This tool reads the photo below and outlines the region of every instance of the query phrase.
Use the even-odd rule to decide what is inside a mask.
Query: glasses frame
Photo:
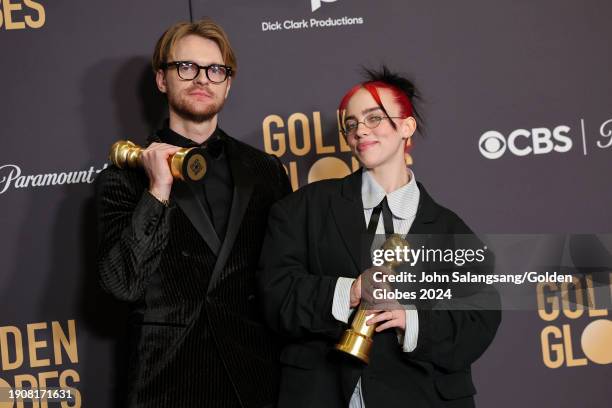
[[[383,119],[404,119],[404,117],[393,117],[386,115],[380,115],[372,114],[365,117],[363,121],[359,121],[355,120],[356,124],[356,129],[355,127],[354,133],[349,133],[346,129],[346,122],[342,124],[342,133],[346,136],[351,136],[357,133],[359,129],[359,124],[362,124],[369,129],[374,129],[379,126]],[[379,119],[374,126],[371,126],[366,123],[366,119],[371,117],[377,117],[381,118]],[[392,122],[394,129],[396,128],[395,124],[392,120]]]
[[[167,69],[171,67],[175,67],[178,75],[180,79],[187,81],[193,80],[197,78],[200,74],[201,70],[204,70],[206,77],[210,82],[218,84],[224,82],[233,75],[233,71],[231,67],[221,64],[211,64],[206,66],[202,66],[192,61],[170,61],[161,65],[162,69]],[[198,68],[196,74],[193,78],[188,79],[181,76],[179,68],[184,64],[189,64]],[[210,78],[209,74],[209,70],[214,67],[221,67],[225,69],[226,75],[224,79],[220,81],[215,81]]]

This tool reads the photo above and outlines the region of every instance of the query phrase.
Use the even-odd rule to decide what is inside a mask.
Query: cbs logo
[[[497,159],[504,155],[507,150],[516,156],[522,157],[532,154],[538,155],[550,153],[554,151],[561,153],[568,152],[573,146],[572,140],[568,135],[570,128],[564,125],[560,125],[551,130],[547,128],[519,129],[515,130],[509,134],[507,138],[500,132],[493,130],[488,131],[481,135],[478,144],[481,154],[488,159]]]

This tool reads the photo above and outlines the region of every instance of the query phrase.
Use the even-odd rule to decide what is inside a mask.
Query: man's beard
[[[224,104],[223,100],[219,102],[215,101],[211,101],[205,107],[196,108],[197,104],[189,100],[187,96],[170,94],[169,92],[168,97],[168,102],[170,109],[176,113],[180,117],[186,120],[196,123],[202,123],[210,120],[216,116],[221,110]],[[187,90],[188,93],[191,90]]]

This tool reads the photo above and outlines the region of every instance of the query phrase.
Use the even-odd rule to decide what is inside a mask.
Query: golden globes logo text
[[[606,304],[612,297],[612,284],[606,286],[594,285],[593,275],[587,274],[579,277],[575,276],[572,282],[559,284],[553,283],[542,283],[537,285],[537,292],[538,314],[541,319],[549,324],[541,331],[540,338],[543,362],[545,366],[552,369],[567,367],[585,366],[592,363],[604,365],[612,363],[612,321],[609,315],[609,310],[598,305]],[[608,278],[612,281],[612,272]]]
[[[75,385],[81,381],[77,368],[79,361],[75,320],[61,321],[31,323],[22,327],[12,326],[0,327],[0,408],[18,408],[35,407],[46,408],[50,405],[66,408],[81,408],[81,396]],[[43,390],[52,388],[56,389],[69,390],[73,401],[49,402],[43,399],[39,400],[23,400],[11,398],[11,395],[20,390]]]
[[[44,6],[39,2],[31,0],[0,0],[0,29],[9,30],[19,30],[28,28],[35,29],[41,28],[45,23],[46,15]]]
[[[278,156],[284,164],[290,179],[293,190],[297,190],[302,184],[330,178],[340,178],[348,175],[360,167],[356,158],[351,157],[350,150],[342,134],[336,121],[330,130],[324,134],[320,111],[307,113],[296,112],[284,117],[277,114],[271,114],[264,118],[262,125],[264,150],[268,153]]]

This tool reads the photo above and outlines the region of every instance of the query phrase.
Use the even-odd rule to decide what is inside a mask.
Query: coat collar
[[[372,237],[367,236],[361,192],[363,168],[341,179],[341,194],[333,196],[331,205],[337,228],[350,254],[356,268],[361,271],[370,266],[370,248]],[[433,200],[421,183],[416,182],[420,193],[416,216],[408,233],[415,234],[429,233],[432,226],[437,220],[442,208]]]
[[[215,159],[218,159],[223,153],[229,138],[225,132],[217,126],[213,132],[204,142],[199,144],[192,140],[170,129],[168,120],[166,120],[162,128],[158,130],[149,138],[149,142],[161,142],[184,148],[199,147],[205,148],[210,156]]]
[[[371,209],[375,207],[386,197],[390,209],[393,216],[399,219],[410,219],[414,217],[416,213],[419,200],[419,192],[413,171],[409,169],[410,175],[410,181],[405,185],[390,193],[386,193],[383,187],[376,181],[371,172],[364,170],[362,172],[362,179],[361,194],[364,209]]]

